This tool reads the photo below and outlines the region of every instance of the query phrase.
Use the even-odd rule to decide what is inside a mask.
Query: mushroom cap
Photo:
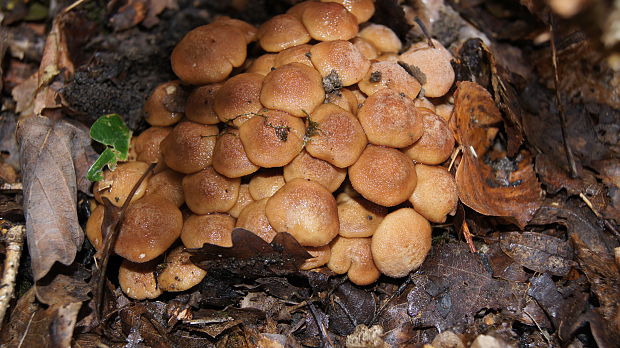
[[[212,25],[218,24],[229,25],[236,28],[242,33],[247,44],[257,39],[257,28],[249,23],[242,20],[237,19],[226,16],[217,16],[212,23]]]
[[[326,102],[333,104],[355,115],[357,114],[358,110],[358,100],[354,93],[349,89],[345,88],[341,88],[335,93],[330,93],[326,95]]]
[[[328,191],[333,192],[338,189],[346,177],[346,169],[337,167],[323,160],[313,157],[305,151],[302,151],[293,161],[285,166],[283,170],[284,178],[287,182],[291,181],[297,178],[307,179],[315,181],[325,187]]]
[[[436,108],[434,104],[431,102],[425,97],[420,97],[420,96],[414,100],[414,104],[416,108],[424,108],[429,110],[433,112],[435,112]]]
[[[338,274],[342,274],[347,273],[348,277],[354,284],[362,286],[374,283],[379,278],[380,273],[374,263],[371,248],[371,238],[349,238],[338,236],[331,242],[331,255],[327,267],[334,272]]]
[[[255,200],[260,200],[264,198],[269,198],[283,186],[284,186],[286,182],[281,169],[279,168],[275,168],[273,169],[264,169],[255,174],[250,180],[248,186],[251,197]]]
[[[320,184],[310,180],[300,179],[295,179],[287,183],[268,200],[265,210],[270,224],[277,232],[289,232],[302,246],[320,246],[328,244],[338,233],[339,227],[336,202],[332,194]]]
[[[317,268],[327,264],[330,258],[331,254],[331,249],[330,244],[318,247],[305,247],[305,250],[313,257],[305,260],[303,264],[299,268],[302,270],[309,270]]]
[[[129,194],[137,182],[148,169],[149,165],[143,162],[135,161],[133,162],[127,162],[119,164],[113,172],[108,169],[104,170],[104,179],[95,183],[93,190],[95,199],[103,205],[103,197],[109,199],[112,204],[117,207],[121,207],[125,202]],[[148,184],[148,180],[144,180],[134,194],[131,200],[133,202],[144,196]]]
[[[434,112],[441,117],[447,122],[449,122],[452,115],[454,109],[454,105],[453,104],[445,103],[441,103],[443,104],[436,105],[435,110]]]
[[[151,126],[170,126],[179,122],[184,115],[185,101],[187,95],[181,85],[181,81],[177,80],[163,83],[157,86],[153,91],[145,103],[144,107],[145,119]]]
[[[402,67],[397,62],[383,61],[373,62],[365,78],[357,84],[359,89],[369,96],[382,89],[389,88],[403,94],[412,99],[416,98],[420,91],[421,87],[420,83]]]
[[[208,24],[194,29],[187,33],[174,49],[171,55],[171,63],[174,73],[183,81],[190,84],[202,85],[225,80],[231,72],[233,67],[241,66],[245,60],[247,54],[246,39],[243,33],[238,29],[229,25]]]
[[[191,254],[183,250],[182,246],[178,246],[170,251],[166,256],[164,263],[162,264],[164,268],[158,272],[157,279],[157,283],[162,290],[170,292],[176,292],[188,290],[201,282],[204,277],[206,276],[207,272],[194,264],[190,261]]]
[[[231,128],[223,130],[217,140],[213,154],[212,166],[217,172],[230,178],[236,178],[251,174],[258,170],[260,168],[252,163],[248,158],[243,147],[239,134],[239,130]]]
[[[432,39],[433,45],[435,46],[434,48],[442,52],[448,60],[452,60],[454,58],[453,57],[449,50],[445,48],[445,47],[442,43],[435,39]],[[423,40],[412,44],[408,49],[407,51],[412,51],[420,49],[424,49],[433,48],[428,45],[428,41],[427,40]]]
[[[275,110],[268,110],[254,116],[243,124],[239,130],[240,138],[247,156],[252,163],[265,168],[280,167],[289,163],[302,149],[304,145],[304,140],[305,126],[303,120],[281,111]]]
[[[334,3],[310,2],[303,10],[301,17],[302,22],[313,39],[320,41],[343,40],[348,40],[354,38],[358,32],[358,27],[357,18],[352,14],[341,4]]]
[[[370,67],[370,62],[351,42],[342,40],[329,41],[321,42],[311,47],[310,51],[312,64],[319,71],[324,79],[335,72],[342,86],[350,86],[363,79]]]
[[[180,236],[184,246],[188,248],[201,248],[205,243],[212,244],[224,247],[232,247],[232,232],[236,222],[234,218],[227,214],[210,214],[206,215],[192,215],[184,221],[182,232]]]
[[[186,174],[195,173],[212,164],[212,156],[215,145],[218,132],[217,126],[211,125],[205,125],[188,121],[177,124],[165,139],[161,143],[160,147],[166,165],[173,170]]]
[[[128,297],[136,300],[153,299],[164,293],[158,286],[155,273],[156,269],[157,271],[158,261],[154,260],[150,262],[140,263],[131,262],[127,260],[123,260],[118,271],[118,277],[120,288]]]
[[[149,261],[164,253],[180,235],[183,224],[182,212],[172,203],[155,195],[148,195],[129,205],[126,211],[115,246],[115,252],[120,256],[130,261],[140,263]]]
[[[255,234],[264,240],[269,243],[273,240],[277,233],[269,223],[265,210],[269,198],[265,198],[260,200],[254,201],[247,205],[241,212],[237,220],[235,227],[243,228]]]
[[[367,138],[361,125],[356,117],[352,114],[333,104],[323,104],[311,114],[311,121],[316,122],[318,131],[312,136],[306,145],[307,152],[314,157],[324,160],[339,168],[345,168],[353,164],[357,160],[367,144]]]
[[[387,276],[397,278],[406,276],[410,272],[416,269],[421,265],[431,248],[431,228],[430,223],[413,209],[409,208],[402,208],[387,215],[377,229],[372,238],[371,248],[373,257],[375,264],[380,271]]]
[[[311,4],[315,1],[302,1],[289,8],[286,13],[291,15],[295,17],[301,21],[302,19],[302,15],[306,8],[310,6],[314,6]]]
[[[337,196],[338,212],[340,227],[339,235],[348,238],[356,238],[369,237],[373,235],[376,229],[383,219],[387,214],[387,208],[371,202],[358,195],[351,196],[343,192]]]
[[[377,62],[390,62],[397,63],[399,60],[399,56],[395,53],[383,53],[374,60]]]
[[[203,124],[212,125],[219,123],[220,121],[214,109],[214,100],[216,92],[221,88],[222,84],[220,83],[214,83],[198,87],[191,92],[188,97],[186,102],[185,111],[186,118],[191,121]]]
[[[288,48],[278,53],[275,58],[273,65],[276,69],[284,65],[294,62],[304,64],[310,67],[315,68],[310,59],[310,50],[313,45],[307,44],[300,45]]]
[[[239,194],[237,200],[234,206],[229,210],[228,214],[235,218],[238,218],[242,210],[249,204],[254,201],[249,191],[249,184],[240,184]]]
[[[227,80],[217,92],[214,99],[214,108],[220,120],[225,123],[232,123],[237,127],[239,127],[254,114],[261,110],[262,105],[259,99],[264,76],[256,73],[242,73]]]
[[[455,214],[458,201],[458,194],[455,179],[444,167],[436,166],[430,166],[422,164],[416,164],[416,173],[418,180],[417,185],[413,193],[409,199],[416,211],[427,219],[432,222],[439,223],[445,222],[447,214]]]
[[[403,149],[404,153],[416,162],[427,164],[440,164],[449,158],[454,148],[455,140],[454,136],[447,122],[441,117],[429,110],[420,108],[417,112],[421,117],[424,128],[424,133],[420,139],[410,146]]]
[[[417,113],[414,103],[410,98],[404,96],[393,90],[386,88],[371,95],[366,100],[360,109],[357,116],[364,130],[369,142],[373,144],[399,148],[405,147],[411,145],[418,140],[422,136],[424,129],[421,117]]]
[[[167,135],[172,131],[172,127],[150,127],[136,137],[133,146],[134,150],[136,153],[136,160],[145,163],[150,163],[163,162],[161,157],[160,144]]]
[[[422,87],[424,90],[424,95],[428,97],[440,97],[444,95],[449,91],[455,80],[455,74],[449,59],[446,56],[445,52],[439,49],[429,47],[427,48],[410,50],[400,55],[399,59],[410,65],[418,68],[425,76],[426,80]]]
[[[278,68],[270,72],[264,79],[260,96],[260,101],[266,108],[279,110],[287,112],[294,116],[300,117],[304,117],[322,103],[325,97],[321,76],[318,71],[313,68],[301,63],[289,63]]]
[[[356,17],[358,23],[362,23],[368,21],[373,15],[375,11],[374,0],[320,0],[323,2],[333,2],[341,4],[343,6]]]
[[[220,174],[213,169],[214,168],[210,166],[197,173],[185,176],[182,181],[186,204],[194,214],[206,214],[216,212],[228,212],[236,203],[239,191],[240,183],[240,178],[229,178]]]
[[[105,209],[103,205],[97,205],[91,212],[91,214],[88,219],[85,228],[85,233],[92,246],[98,251],[102,248],[103,244],[102,231],[101,231]]]
[[[281,14],[273,17],[264,23],[259,27],[257,36],[258,36],[260,46],[267,52],[279,52],[287,48],[307,43],[311,40],[310,35],[299,19],[289,14]]]
[[[389,27],[379,24],[372,23],[363,28],[359,33],[358,36],[368,41],[379,51],[385,53],[398,53],[402,48],[402,43],[398,37]]]
[[[415,167],[412,160],[398,150],[391,148],[372,145],[368,145],[359,158],[349,169],[349,178],[352,185],[363,197],[374,203],[388,207],[397,205],[407,200],[411,196],[416,185],[416,178]]]
[[[146,195],[158,195],[164,199],[168,200],[178,207],[181,207],[185,202],[185,200],[182,185],[183,174],[181,174],[169,169],[166,169],[152,176],[149,180],[149,184],[147,188]]]
[[[367,59],[371,60],[376,59],[379,55],[380,52],[377,49],[374,45],[368,41],[360,37],[357,37],[351,40],[351,41],[355,47],[357,47],[361,54]]]
[[[266,76],[270,72],[271,72],[274,67],[275,61],[277,54],[263,54],[254,60],[246,70],[247,73],[257,73]]]

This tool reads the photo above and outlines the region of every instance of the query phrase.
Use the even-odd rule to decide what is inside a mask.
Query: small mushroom
[[[399,148],[405,147],[411,145],[421,137],[424,131],[421,117],[417,113],[414,103],[410,98],[406,97],[391,89],[386,88],[375,93],[368,97],[360,109],[357,116],[364,130],[369,142],[373,144]]]
[[[254,201],[249,204],[243,209],[238,217],[235,227],[243,228],[255,234],[264,240],[269,243],[273,240],[277,233],[270,224],[265,211],[267,203],[269,198],[265,198],[260,200]]]
[[[164,263],[162,264],[163,268],[158,272],[157,281],[161,290],[171,292],[175,292],[184,291],[189,289],[200,283],[207,273],[205,270],[197,266],[190,261],[190,254],[182,249],[180,246],[171,250],[166,256]]]
[[[347,88],[341,88],[335,93],[331,93],[327,94],[326,98],[326,102],[333,104],[355,115],[357,114],[358,110],[358,100],[353,91]]]
[[[417,185],[413,193],[409,199],[415,210],[431,222],[440,223],[445,222],[447,214],[455,214],[458,201],[458,194],[455,179],[445,168],[438,166],[430,166],[422,164],[416,164],[416,173],[418,180]]]
[[[224,247],[232,247],[232,232],[236,222],[234,218],[227,214],[209,214],[205,215],[192,215],[184,221],[182,232],[180,236],[184,246],[188,248],[201,248],[205,243],[212,244]]]
[[[212,156],[215,145],[218,132],[217,126],[211,125],[205,125],[198,123],[188,121],[177,124],[172,131],[161,143],[161,151],[166,165],[170,168],[178,172],[189,174],[197,172],[211,165],[212,161]]]
[[[223,25],[229,25],[239,30],[244,36],[246,43],[250,44],[249,43],[257,39],[257,28],[250,24],[244,21],[226,16],[217,16],[212,23],[213,26],[218,24]]]
[[[338,189],[346,177],[346,169],[337,167],[323,160],[313,157],[305,151],[302,151],[293,161],[285,166],[283,170],[284,178],[287,183],[297,178],[307,179],[315,181],[324,186],[328,191],[333,192]]]
[[[320,0],[323,2],[333,2],[341,4],[343,6],[356,17],[358,23],[362,23],[368,21],[373,15],[375,11],[374,0]]]
[[[370,42],[360,37],[357,37],[351,40],[353,44],[360,52],[366,59],[371,60],[375,59],[379,56],[380,52]]]
[[[436,48],[429,47],[420,49],[411,49],[399,56],[400,60],[412,67],[414,67],[423,73],[425,77],[425,81],[421,85],[424,90],[424,95],[428,97],[440,97],[446,94],[450,89],[455,79],[455,74],[449,59],[443,51]]]
[[[137,300],[153,299],[164,293],[158,285],[156,278],[155,272],[159,263],[155,260],[143,263],[134,263],[124,259],[118,270],[118,279],[121,290],[130,298]]]
[[[301,63],[289,63],[278,68],[270,72],[264,79],[260,96],[260,101],[266,108],[284,111],[296,117],[304,117],[322,103],[325,97],[321,76],[318,71],[313,68]]]
[[[88,239],[91,244],[97,251],[101,250],[102,246],[103,246],[102,231],[101,231],[105,209],[103,205],[97,205],[91,212],[91,214],[88,219],[85,228],[85,233]]]
[[[312,63],[324,78],[326,78],[334,73],[339,81],[341,86],[349,86],[354,84],[361,80],[366,74],[370,66],[369,60],[363,56],[361,52],[350,42],[342,40],[329,41],[321,42],[313,46],[310,50]]]
[[[354,38],[358,32],[358,27],[357,18],[352,14],[341,4],[334,3],[310,2],[303,10],[301,17],[302,22],[313,39],[320,41],[343,40],[348,40]]]
[[[133,143],[133,147],[136,154],[136,160],[145,163],[163,163],[163,159],[161,155],[160,145],[164,138],[172,131],[172,127],[150,127],[135,138],[135,142]]]
[[[286,13],[291,15],[295,17],[301,21],[303,12],[310,6],[314,6],[311,4],[315,1],[309,0],[311,1],[303,1],[296,4],[290,8],[288,9]]]
[[[249,184],[240,184],[239,194],[237,200],[234,206],[229,210],[228,214],[235,218],[238,218],[241,212],[246,206],[254,201],[250,193],[249,188]]]
[[[371,64],[371,66],[363,80],[358,83],[358,88],[368,96],[387,87],[412,99],[416,98],[420,92],[421,86],[417,79],[411,75],[401,66],[398,63],[389,61],[378,61]]]
[[[216,212],[228,212],[236,203],[239,191],[240,183],[240,178],[229,178],[220,174],[213,169],[214,168],[210,166],[197,173],[185,176],[182,181],[186,204],[194,214],[206,214]]]
[[[340,228],[339,235],[349,238],[354,238],[369,237],[373,235],[376,229],[383,219],[387,214],[387,208],[368,201],[358,194],[350,195],[344,192],[338,195],[337,199]]]
[[[441,117],[447,122],[449,122],[451,118],[453,110],[454,110],[454,105],[452,104],[447,103],[443,103],[438,105],[435,107],[435,113]]]
[[[315,68],[310,59],[310,50],[313,45],[307,44],[300,45],[288,48],[278,53],[275,58],[273,65],[276,69],[284,65],[291,63],[299,63],[304,64],[310,67]]]
[[[191,121],[208,125],[213,125],[219,123],[220,121],[214,109],[214,100],[216,92],[221,88],[222,84],[220,83],[215,83],[201,86],[193,90],[189,95],[186,102],[185,111],[186,118]]]
[[[157,195],[164,199],[168,200],[178,207],[181,207],[185,202],[182,184],[183,175],[174,171],[169,169],[166,169],[152,176],[149,180],[149,184],[147,188],[146,195]]]
[[[177,80],[163,83],[157,86],[144,104],[145,120],[152,126],[170,126],[179,122],[184,115],[184,111],[186,94],[181,85],[180,81]]]
[[[269,198],[283,186],[284,186],[286,182],[281,169],[279,168],[275,168],[273,169],[264,169],[255,174],[250,180],[248,186],[250,194],[254,200],[260,200],[264,198]]]
[[[130,204],[126,211],[114,249],[118,255],[132,262],[142,263],[152,260],[165,252],[180,235],[183,224],[183,218],[179,209],[172,203],[155,195],[148,195]]]
[[[273,17],[261,25],[258,30],[258,37],[260,46],[267,52],[279,52],[285,49],[310,42],[311,38],[310,35],[299,19],[289,14],[281,14]]]
[[[214,108],[220,120],[225,123],[234,124],[234,126],[239,127],[261,109],[262,105],[259,99],[263,82],[264,76],[256,73],[242,73],[227,80],[217,92],[214,99]]]
[[[351,183],[355,190],[368,200],[377,204],[389,207],[397,205],[407,200],[411,195],[415,188],[417,180],[413,161],[401,152],[395,149],[373,145],[368,145],[359,158],[349,169],[349,178]]]
[[[231,128],[223,130],[217,140],[213,154],[212,166],[217,172],[230,178],[236,178],[251,174],[258,170],[260,168],[252,163],[248,158],[243,147],[239,134],[239,130]]]
[[[250,161],[256,165],[264,168],[279,167],[286,165],[301,151],[304,145],[304,139],[305,127],[304,123],[300,118],[292,116],[288,113],[276,110],[268,110],[253,117],[244,123],[239,130],[240,138],[247,156]]]
[[[345,168],[353,164],[357,160],[367,144],[367,138],[361,125],[356,117],[352,114],[333,104],[323,104],[312,113],[310,120],[317,125],[315,134],[310,134],[310,138],[306,146],[307,152],[314,157],[324,160],[339,168]]]
[[[404,153],[416,162],[427,164],[440,164],[449,158],[453,150],[455,143],[455,139],[453,134],[446,121],[441,117],[429,110],[420,108],[417,113],[421,116],[424,129],[424,133],[420,139],[410,146],[403,149]]]
[[[112,204],[117,207],[121,207],[125,202],[129,194],[135,185],[150,166],[143,162],[136,161],[132,162],[127,162],[119,164],[114,171],[107,169],[104,172],[104,179],[95,183],[93,190],[95,198],[99,203],[103,204],[103,198],[109,199]],[[145,194],[147,186],[148,180],[144,180],[134,194],[131,200],[133,202],[141,198]]]
[[[402,208],[387,215],[377,229],[372,237],[371,248],[374,262],[378,269],[384,274],[390,277],[397,278],[403,277],[420,266],[431,248],[431,228],[430,223],[413,209],[409,208]]]
[[[270,72],[271,72],[274,67],[275,63],[276,54],[263,54],[254,60],[246,70],[247,73],[257,73],[261,75],[266,76]]]
[[[331,249],[330,244],[318,247],[305,247],[305,250],[313,257],[305,260],[303,264],[299,268],[302,270],[309,270],[317,268],[327,264],[330,259],[331,253]]]
[[[348,278],[355,284],[360,286],[372,284],[379,278],[380,273],[374,263],[371,248],[371,238],[349,238],[338,236],[331,242],[331,255],[327,267],[334,272],[338,274],[342,274],[347,273]]]
[[[373,23],[366,26],[359,32],[358,36],[368,41],[382,53],[398,53],[402,48],[402,43],[398,37],[389,27],[382,25]]]
[[[289,232],[301,245],[316,247],[326,245],[338,234],[339,228],[337,207],[336,202],[332,194],[320,184],[310,180],[300,179],[295,179],[287,183],[268,200],[265,211],[270,224],[277,232]]]
[[[436,112],[436,108],[434,104],[427,99],[427,98],[418,96],[419,97],[414,100],[415,107],[418,108],[424,108],[429,110],[433,112]]]

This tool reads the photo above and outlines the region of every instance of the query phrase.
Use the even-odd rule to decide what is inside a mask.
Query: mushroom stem
[[[418,25],[422,31],[426,38],[430,47],[435,48],[435,46],[433,42],[432,43],[432,38],[428,30],[422,20],[417,16],[414,19],[414,20]]]

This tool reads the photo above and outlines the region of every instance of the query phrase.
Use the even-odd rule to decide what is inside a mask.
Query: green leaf
[[[126,161],[128,157],[129,148],[132,132],[125,124],[120,115],[114,114],[101,116],[91,127],[90,132],[90,138],[107,146],[95,163],[88,169],[87,178],[91,181],[99,181],[103,179],[102,172],[105,166],[112,170],[115,168],[118,161]]]

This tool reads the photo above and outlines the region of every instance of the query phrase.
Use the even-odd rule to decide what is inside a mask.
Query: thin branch
[[[24,241],[25,227],[24,225],[18,225],[11,227],[3,238],[7,242],[3,273],[0,282],[0,329],[2,329],[2,324],[11,300],[14,294],[15,283],[23,248]]]
[[[423,22],[420,18],[416,16],[414,19],[414,20],[418,25],[422,31],[427,40],[429,46],[433,48],[435,48],[433,41],[432,43],[432,38],[429,31],[428,30]]]

